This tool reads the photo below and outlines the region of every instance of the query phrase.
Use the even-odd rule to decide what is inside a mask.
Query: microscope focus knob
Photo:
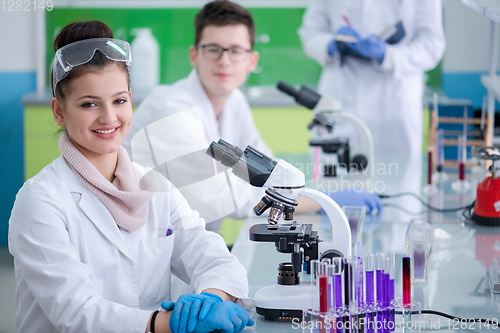
[[[330,249],[322,253],[320,257],[320,261],[325,258],[333,259],[335,257],[339,257],[343,258],[345,256],[339,251],[334,249]]]
[[[364,170],[368,165],[368,159],[363,155],[357,155],[353,157],[352,162],[357,168],[359,170]]]

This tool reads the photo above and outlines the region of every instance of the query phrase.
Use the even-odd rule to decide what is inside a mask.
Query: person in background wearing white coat
[[[228,251],[221,236],[205,230],[204,222],[175,189],[161,193],[153,193],[139,189],[139,178],[147,171],[132,162],[121,145],[129,130],[132,119],[132,109],[128,70],[131,66],[130,47],[126,42],[114,39],[108,26],[98,21],[72,23],[63,28],[54,43],[55,55],[52,82],[54,97],[51,102],[55,122],[65,130],[59,141],[61,156],[24,184],[17,196],[9,223],[9,249],[14,258],[17,308],[16,323],[18,332],[138,332],[210,332],[217,329],[226,332],[237,332],[254,323],[246,310],[233,302],[244,302],[248,288],[245,268]],[[183,295],[174,303],[169,301],[171,272],[193,287],[196,294]],[[158,311],[160,304],[166,311]]]
[[[194,68],[188,77],[168,86],[158,86],[148,95],[135,112],[130,132],[123,145],[129,153],[133,161],[143,165],[162,170],[187,199],[190,205],[204,217],[210,230],[217,230],[223,217],[243,218],[253,215],[253,207],[264,194],[263,189],[253,188],[229,172],[222,172],[212,165],[213,161],[205,153],[211,141],[222,139],[243,149],[249,145],[271,157],[273,153],[264,142],[255,126],[249,104],[239,88],[245,82],[249,74],[257,65],[259,54],[253,50],[255,39],[255,27],[251,14],[244,8],[230,1],[213,1],[206,4],[195,17],[195,45],[189,49],[190,61]],[[332,198],[340,205],[366,205],[368,210],[381,209],[380,198],[366,192],[332,193]],[[296,212],[319,211],[319,205],[307,198],[301,196]]]
[[[299,34],[306,54],[320,63],[323,67],[318,89],[320,93],[327,94],[341,102],[344,110],[360,117],[368,126],[374,139],[375,157],[380,153],[390,152],[416,154],[422,154],[423,120],[423,104],[424,72],[435,67],[442,57],[445,49],[445,40],[442,24],[442,5],[440,0],[311,0],[304,15]],[[343,123],[338,123],[334,130],[337,135],[353,137],[353,129]],[[353,37],[358,41],[344,43],[335,41],[342,35]]]

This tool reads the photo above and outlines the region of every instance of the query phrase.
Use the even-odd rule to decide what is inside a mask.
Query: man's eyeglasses
[[[230,60],[235,63],[245,61],[248,57],[249,54],[252,50],[239,47],[224,48],[219,45],[215,44],[208,44],[204,45],[197,45],[196,48],[198,49],[202,49],[203,56],[208,60],[219,60],[222,56],[225,51],[227,51],[229,55]]]

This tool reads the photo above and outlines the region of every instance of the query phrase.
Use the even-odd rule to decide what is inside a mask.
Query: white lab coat
[[[211,142],[222,139],[243,149],[250,145],[265,154],[272,157],[272,152],[263,141],[255,125],[249,105],[243,93],[237,88],[233,91],[226,102],[218,120],[215,115],[213,107],[202,86],[196,70],[194,68],[189,76],[171,85],[162,85],[157,87],[148,95],[135,112],[129,134],[123,144],[133,161],[141,165],[159,169],[174,183],[193,209],[198,211],[207,222],[218,222],[206,226],[216,230],[221,218],[228,216],[236,218],[244,218],[252,214],[252,208],[264,194],[262,189],[252,187],[229,172],[223,172],[214,165],[214,161],[205,153]]]
[[[248,291],[246,271],[233,255],[229,253],[221,237],[204,229],[204,222],[176,190],[155,194],[150,202],[148,219],[145,225],[136,231],[130,232],[118,228],[110,213],[99,199],[79,181],[61,156],[34,177],[26,182],[17,195],[10,220],[9,233],[9,249],[14,258],[16,281],[16,293],[17,307],[16,326],[19,332],[136,332],[143,333],[153,310],[157,309],[162,301],[170,299],[170,277],[172,272],[188,284],[198,293],[207,288],[218,288],[236,297],[246,297]],[[174,230],[170,236],[166,236],[168,229]]]
[[[322,94],[327,94],[341,102],[344,110],[360,117],[368,126],[373,136],[375,152],[397,152],[422,153],[423,122],[423,103],[424,71],[434,68],[442,57],[445,47],[445,41],[442,24],[442,9],[441,0],[311,0],[303,18],[303,23],[299,33],[306,54],[324,66],[318,89]],[[402,20],[406,33],[405,38],[396,45],[386,45],[386,53],[382,64],[350,58],[341,67],[338,53],[332,57],[328,55],[327,48],[335,33],[340,27],[346,25],[343,16],[347,17],[353,27],[364,37],[370,34],[378,35],[389,26]],[[353,129],[340,122],[335,129],[338,134],[353,137]]]

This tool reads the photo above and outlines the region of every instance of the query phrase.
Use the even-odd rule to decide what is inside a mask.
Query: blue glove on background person
[[[346,46],[355,51],[361,55],[366,58],[372,59],[376,59],[381,64],[383,60],[385,55],[386,46],[385,42],[379,39],[379,38],[372,34],[367,37],[368,38],[362,39],[358,39],[358,43],[345,43]]]
[[[166,310],[173,310],[169,322],[170,329],[174,333],[180,333],[193,332],[199,320],[203,320],[208,314],[211,308],[215,305],[223,302],[223,300],[217,295],[208,292],[204,292],[200,294],[190,294],[182,295],[178,298],[177,302],[165,301],[160,304]]]
[[[349,26],[343,26],[337,30],[336,35],[344,35],[348,36],[353,37],[359,40],[361,38],[359,34],[356,30]],[[334,39],[333,39],[328,46],[328,53],[331,57],[334,53],[338,51],[342,53],[342,48],[343,50],[342,44],[344,44],[344,42],[340,42]]]
[[[233,333],[242,331],[247,326],[252,326],[256,323],[250,318],[248,311],[236,304],[230,301],[222,302],[212,305],[203,319],[196,320],[195,327],[191,328],[188,324],[188,332],[201,333],[208,333],[217,330],[227,333]],[[176,303],[169,301],[165,301],[161,303],[162,308],[168,311],[175,310]],[[170,328],[173,333],[179,333],[176,329],[172,327],[172,319],[169,320]],[[174,316],[174,312],[172,312],[171,317]],[[185,296],[192,296],[190,295],[182,295]]]
[[[382,202],[380,198],[377,194],[370,193],[365,191],[341,191],[335,192],[326,193],[329,197],[333,199],[340,207],[347,206],[366,206],[366,213],[369,214],[376,210],[381,213],[382,207]],[[323,210],[320,211],[323,212]]]
[[[335,40],[331,41],[328,47],[328,51],[329,55],[333,55],[337,51],[344,56],[350,56],[358,58],[371,59],[375,59],[380,63],[384,60],[386,46],[384,41],[381,40],[374,35],[373,34],[363,39],[357,31],[350,26],[343,26],[337,30],[336,35],[344,35],[356,38],[359,42],[355,43],[344,42]]]

